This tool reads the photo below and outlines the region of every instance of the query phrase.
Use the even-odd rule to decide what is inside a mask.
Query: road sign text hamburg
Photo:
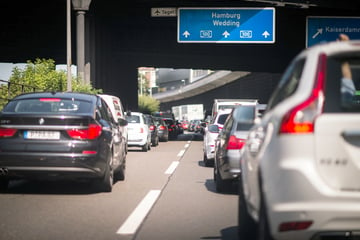
[[[275,43],[275,8],[178,8],[178,42],[189,43],[199,42],[214,43]]]

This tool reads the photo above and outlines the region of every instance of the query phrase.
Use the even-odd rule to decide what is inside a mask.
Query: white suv
[[[360,231],[360,83],[360,41],[350,41],[348,42],[336,42],[315,46],[305,50],[294,59],[284,74],[267,105],[267,109],[260,122],[251,129],[241,161],[241,175],[239,185],[239,239],[256,239],[256,233],[259,239],[297,240],[340,239],[359,239]]]

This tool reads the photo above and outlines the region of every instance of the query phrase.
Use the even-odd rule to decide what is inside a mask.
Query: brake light
[[[159,130],[165,130],[166,129],[165,126],[159,126]]]
[[[279,232],[291,231],[298,230],[303,230],[309,228],[312,224],[314,222],[310,221],[303,221],[299,222],[289,222],[281,223],[279,226]]]
[[[16,129],[8,128],[0,128],[0,138],[10,137],[14,136],[17,131]]]
[[[86,140],[91,140],[95,139],[100,136],[102,131],[102,127],[100,125],[94,124],[89,124],[88,128],[84,129],[73,129],[67,130],[68,135],[72,138],[77,139],[83,140],[88,139]]]
[[[316,79],[313,89],[310,96],[303,102],[289,111],[284,117],[280,129],[280,133],[285,133],[289,134],[294,133],[313,133],[314,129],[314,123],[317,116],[322,113],[324,100],[324,95],[326,70],[326,55],[322,53],[319,57],[319,63],[317,72]]]
[[[148,128],[152,131],[155,130],[155,126],[153,125],[152,125]]]
[[[62,100],[59,98],[41,98],[38,100],[45,102],[59,102]]]
[[[242,149],[242,148],[245,144],[245,139],[236,138],[236,136],[232,135],[229,138],[229,139],[226,149],[229,150],[233,150]]]

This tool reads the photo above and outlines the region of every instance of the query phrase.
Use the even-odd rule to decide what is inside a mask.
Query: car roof
[[[340,53],[358,51],[360,52],[360,40],[351,40],[349,41],[336,41],[320,44],[315,45],[308,48],[299,53],[298,57],[302,57],[308,55],[308,54],[319,53],[321,52],[326,54],[327,55],[337,54]]]

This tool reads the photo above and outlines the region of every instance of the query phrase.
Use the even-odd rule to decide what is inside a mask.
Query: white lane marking
[[[179,161],[173,161],[166,171],[165,170],[165,174],[172,175],[170,174],[174,174],[173,173],[179,164]]]
[[[190,144],[191,142],[191,140],[190,140],[186,143]]]
[[[185,151],[186,150],[181,150],[177,155],[177,157],[182,157],[184,155]]]
[[[189,144],[187,144],[183,147],[187,148],[191,145]]]
[[[118,228],[117,234],[134,234],[150,210],[154,203],[155,203],[161,192],[161,190],[150,190],[148,193],[127,219],[119,229]]]

